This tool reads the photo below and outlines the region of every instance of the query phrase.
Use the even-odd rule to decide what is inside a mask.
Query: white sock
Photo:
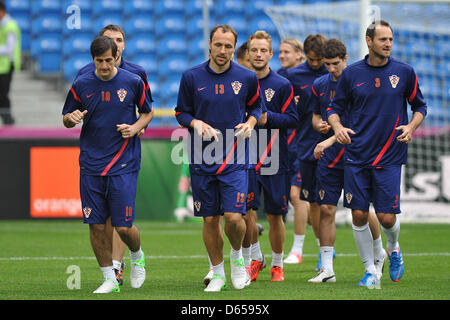
[[[275,266],[283,267],[283,252],[279,253],[276,253],[272,251],[272,267]]]
[[[358,248],[359,253],[364,265],[367,272],[374,274],[376,274],[376,270],[374,265],[373,244],[373,239],[368,222],[364,225],[359,227],[352,224],[352,227],[355,241]]]
[[[304,233],[303,235],[300,235],[294,234],[294,240],[291,251],[299,254],[302,255],[303,247],[305,237]]]
[[[383,256],[383,252],[384,250],[383,248],[381,234],[377,239],[373,240],[373,246],[374,258],[378,258]]]
[[[333,265],[333,246],[321,246],[320,249],[322,265],[324,271],[329,274],[334,274]]]
[[[116,276],[112,265],[110,266],[104,267],[100,267],[101,270],[103,274],[103,276],[105,280],[108,279],[115,281],[116,281]]]
[[[260,244],[258,240],[257,242],[251,245],[251,258],[252,260],[256,260],[261,262],[263,260],[263,256],[260,248]]]
[[[113,264],[113,268],[117,270],[120,270],[121,266],[121,261],[116,260],[112,260]]]
[[[213,266],[210,258],[208,254],[208,258],[210,270],[213,269]]]
[[[316,243],[319,249],[320,249],[320,239],[318,238],[316,238]]]
[[[130,254],[130,258],[133,262],[134,261],[142,259],[143,253],[140,247],[139,250],[135,252],[134,252],[130,250],[129,249]]]
[[[242,247],[242,255],[244,259],[245,267],[250,267],[251,261],[251,246],[249,247]]]
[[[399,248],[398,241],[400,230],[400,223],[397,217],[395,224],[389,229],[385,228],[381,225],[382,230],[385,235],[387,239],[387,242],[386,247],[389,253],[392,254],[393,250],[398,252],[398,246]]]
[[[225,279],[224,262],[223,260],[221,263],[215,266],[212,266],[213,271],[214,269],[214,274],[218,274],[223,278]]]
[[[242,258],[243,257],[242,254],[242,249],[236,250],[235,251],[232,247],[231,249],[230,258],[231,262],[233,262]]]

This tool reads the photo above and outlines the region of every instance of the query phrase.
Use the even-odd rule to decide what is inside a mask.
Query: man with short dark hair
[[[141,146],[137,135],[151,120],[151,105],[144,83],[140,77],[114,65],[117,55],[117,46],[113,40],[105,36],[99,36],[91,43],[91,53],[95,66],[95,70],[82,75],[74,81],[67,96],[63,109],[63,123],[68,129],[83,122],[80,138],[80,192],[85,223],[89,224],[91,244],[104,276],[104,283],[93,293],[103,293],[120,292],[112,261],[111,235],[106,232],[106,221],[109,217],[113,226],[130,251],[131,265],[130,283],[133,288],[140,288],[145,280],[145,256],[141,249],[139,229],[133,224],[135,213],[135,201],[138,173],[140,168]],[[138,106],[140,115],[137,120],[136,106]]]
[[[315,146],[320,140],[320,133],[316,132],[312,126],[312,116],[311,101],[313,93],[311,88],[314,80],[319,77],[327,73],[327,69],[323,65],[323,46],[327,38],[319,34],[314,34],[308,36],[305,40],[303,46],[306,57],[306,61],[296,67],[287,70],[287,77],[292,83],[294,90],[294,94],[297,98],[299,118],[299,122],[296,129],[296,137],[297,157],[294,169],[300,181],[299,183],[292,182],[291,194],[298,194],[303,208],[294,219],[294,241],[290,253],[284,262],[287,263],[302,263],[302,252],[307,218],[309,212],[309,218],[315,234],[318,248],[320,247],[319,240],[319,218],[320,214],[319,207],[316,201],[315,192],[316,185],[315,176],[315,172],[317,165],[317,160],[314,156],[313,151]],[[321,267],[320,254],[318,254],[319,260],[316,269],[317,270]]]
[[[344,187],[345,191],[344,205],[352,210],[353,230],[355,241],[364,264],[366,272],[358,285],[372,288],[380,285],[376,272],[372,247],[373,241],[368,223],[369,207],[371,201],[386,237],[389,262],[389,271],[391,279],[396,282],[400,280],[404,272],[404,265],[398,240],[400,231],[400,223],[396,216],[400,212],[400,194],[401,168],[407,159],[407,144],[411,141],[414,131],[419,127],[427,113],[427,107],[418,84],[418,77],[412,67],[391,57],[393,42],[393,30],[386,21],[376,21],[367,28],[366,41],[369,51],[365,58],[349,66],[343,71],[336,88],[336,93],[328,109],[328,121],[334,130],[337,142],[345,145]],[[347,128],[342,125],[339,118],[344,114],[348,117]],[[408,118],[407,101],[411,106],[413,114],[410,122]]]
[[[230,25],[218,25],[211,31],[209,43],[210,56],[209,60],[184,72],[181,78],[177,104],[175,109],[178,122],[184,127],[189,128],[190,134],[189,146],[191,151],[190,164],[191,183],[194,202],[194,215],[203,217],[203,239],[215,274],[204,291],[215,292],[223,290],[226,286],[223,256],[223,240],[220,221],[223,214],[225,221],[225,233],[230,241],[231,249],[230,257],[232,285],[239,290],[250,285],[250,278],[245,268],[241,249],[246,227],[243,215],[245,215],[248,186],[247,175],[248,157],[248,144],[245,143],[246,160],[239,157],[237,145],[240,139],[249,137],[261,114],[261,105],[259,91],[259,83],[255,73],[233,62],[232,60],[238,35]],[[195,143],[200,137],[201,143]]]

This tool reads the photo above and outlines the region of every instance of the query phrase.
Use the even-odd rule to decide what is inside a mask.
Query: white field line
[[[64,261],[87,260],[95,260],[95,256],[89,257],[84,256],[76,257],[59,257],[55,256],[53,257],[0,257],[0,261]],[[146,260],[157,259],[206,259],[206,254],[204,255],[146,255]],[[450,256],[450,252],[436,252],[434,253],[403,253],[403,256],[408,257],[435,256]],[[355,257],[359,254],[353,253],[348,254],[337,254],[337,257]],[[318,254],[304,254],[303,257],[316,257]],[[224,258],[229,258],[229,256],[225,255]]]

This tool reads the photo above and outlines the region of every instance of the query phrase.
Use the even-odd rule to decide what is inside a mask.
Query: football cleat
[[[119,293],[120,291],[119,283],[115,280],[109,279],[105,279],[105,280],[102,285],[93,292],[95,294],[100,294],[115,293]]]
[[[236,289],[240,290],[250,285],[250,276],[245,267],[244,261],[243,257],[238,260],[232,261],[231,264],[231,280],[234,287]]]
[[[261,236],[264,230],[263,226],[261,224],[257,223],[258,235]]]
[[[145,257],[143,252],[142,254],[142,258],[138,260],[131,260],[130,277],[130,281],[132,289],[133,288],[140,288],[143,284],[145,280],[146,276],[145,263]]]
[[[296,252],[291,251],[288,256],[283,262],[287,264],[301,264],[302,262],[302,255]]]
[[[389,273],[392,281],[397,282],[402,278],[404,271],[404,265],[401,250],[399,246],[398,251],[398,252],[394,251],[390,254],[388,250],[387,254],[388,252],[389,262]]]
[[[358,284],[358,286],[362,287],[366,287],[370,289],[379,289],[381,288],[380,283],[376,275],[373,274],[366,271],[363,277]]]
[[[326,283],[324,282],[334,283],[336,282],[336,278],[334,274],[328,273],[326,272],[322,269],[320,269],[316,276],[308,280],[308,282],[313,283]]]
[[[271,277],[270,281],[275,282],[280,282],[285,280],[283,268],[279,266],[273,266],[270,272],[271,273]]]
[[[384,266],[387,255],[385,251],[383,249],[383,256],[375,259],[374,262],[374,263],[376,270],[376,275],[378,279],[380,281],[384,270]]]
[[[227,280],[223,278],[218,274],[214,274],[209,282],[207,286],[204,290],[204,292],[219,292],[227,289],[226,281]]]
[[[206,285],[204,286],[208,286],[209,283],[212,279],[214,275],[214,270],[211,268],[205,277],[204,276],[203,283]]]
[[[249,275],[250,273],[251,282],[256,281],[260,271],[266,267],[266,262],[263,255],[263,261],[253,260],[251,261],[250,270]]]
[[[121,264],[120,269],[115,269],[114,267],[114,271],[116,275],[117,282],[118,282],[120,286],[123,285],[123,273],[125,265],[124,261],[122,260]]]

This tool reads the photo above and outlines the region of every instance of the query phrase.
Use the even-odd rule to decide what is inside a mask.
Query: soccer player
[[[302,63],[305,59],[303,55],[303,46],[301,42],[297,39],[293,38],[290,38],[282,40],[279,50],[279,60],[282,67],[276,72],[285,77],[287,76],[287,70],[297,66]]]
[[[411,141],[414,131],[420,126],[427,112],[426,103],[419,88],[417,76],[412,67],[391,57],[393,42],[393,30],[385,20],[379,20],[372,23],[366,30],[366,42],[370,53],[365,58],[349,66],[343,71],[336,88],[336,93],[329,107],[327,120],[334,130],[337,142],[345,145],[344,187],[345,191],[344,205],[352,210],[352,224],[355,241],[366,270],[366,272],[358,285],[372,288],[379,287],[380,283],[376,276],[373,252],[373,239],[368,225],[369,205],[371,201],[387,240],[387,249],[389,260],[389,271],[392,281],[399,281],[404,273],[404,266],[401,249],[398,242],[400,230],[400,223],[396,216],[400,211],[400,196],[401,166],[407,161],[407,144]],[[408,120],[407,101],[411,106],[413,114],[410,121]],[[339,118],[344,114],[348,117],[346,128],[342,124]]]
[[[313,93],[312,103],[313,107],[313,127],[323,135],[323,141],[318,144],[314,150],[315,156],[319,158],[316,172],[317,182],[317,202],[320,206],[320,225],[319,229],[320,247],[322,266],[316,276],[308,281],[314,283],[335,282],[336,278],[333,269],[333,254],[336,231],[335,218],[337,205],[344,186],[344,147],[336,141],[334,135],[327,122],[327,109],[330,102],[335,93],[337,82],[346,66],[347,52],[345,45],[340,40],[331,39],[326,41],[323,51],[324,57],[324,63],[329,73],[318,78],[314,81],[312,89]],[[377,277],[381,279],[386,254],[383,248],[379,224],[374,212],[369,212],[369,224],[374,240],[373,248],[377,273]],[[345,124],[345,114],[340,120]]]
[[[306,61],[296,67],[287,70],[287,77],[293,85],[294,89],[294,95],[299,97],[298,104],[298,111],[300,120],[296,129],[297,165],[295,169],[301,175],[301,187],[294,186],[294,190],[299,192],[300,199],[309,203],[309,218],[315,234],[318,247],[320,247],[318,230],[320,213],[319,206],[316,201],[315,192],[316,185],[315,176],[315,172],[317,164],[317,160],[314,156],[313,150],[321,137],[320,133],[316,132],[312,126],[312,116],[311,101],[313,93],[311,88],[314,80],[328,72],[323,63],[323,48],[326,38],[319,34],[308,35],[303,46],[306,57]],[[302,250],[304,239],[307,218],[307,214],[302,210],[299,219],[294,219],[294,240],[291,251],[287,258],[285,259],[285,263],[300,263],[302,260]],[[321,256],[319,252],[319,258],[316,270],[321,267]]]
[[[292,86],[288,80],[270,69],[269,62],[273,56],[272,39],[265,31],[257,31],[248,39],[248,47],[249,61],[259,80],[264,101],[268,111],[262,115],[258,125],[263,127],[257,130],[258,140],[264,139],[265,150],[258,150],[259,160],[255,168],[257,184],[254,197],[258,208],[262,188],[264,195],[264,208],[269,224],[269,238],[272,250],[271,281],[284,281],[283,254],[285,235],[285,227],[282,216],[288,212],[288,202],[290,181],[287,136],[287,128],[292,128],[297,125],[298,117],[294,99],[294,94]],[[255,281],[265,262],[263,258],[263,261],[253,260],[250,268],[251,280]],[[277,169],[271,168],[271,172],[264,173],[264,169],[272,165],[264,163],[269,157],[272,161],[278,161]],[[267,134],[261,135],[264,129]]]
[[[141,77],[144,82],[146,89],[146,95],[148,95],[150,102],[154,102],[151,95],[151,92],[146,72],[143,67],[140,66],[124,59],[122,55],[125,48],[125,34],[121,27],[117,25],[110,24],[106,26],[99,31],[99,36],[106,36],[112,39],[116,43],[118,51],[118,55],[114,66],[124,69]],[[109,217],[106,225],[108,233],[112,234],[113,263],[119,285],[123,285],[123,272],[125,265],[123,258],[127,247],[115,230],[111,225],[111,221]],[[77,78],[81,75],[95,70],[95,63],[91,62],[79,70],[76,77]],[[145,128],[138,133],[139,138],[144,134]],[[152,110],[152,116],[153,114],[153,108]]]
[[[251,69],[251,66],[249,62],[247,46],[247,42],[244,42],[236,51],[236,57],[237,63],[249,69]]]
[[[231,266],[231,280],[234,287],[239,290],[250,285],[250,278],[245,268],[241,248],[246,228],[243,216],[246,212],[248,151],[248,145],[244,139],[249,137],[261,114],[261,105],[259,93],[259,83],[255,73],[232,61],[238,35],[230,25],[217,25],[211,30],[209,44],[210,60],[183,72],[175,112],[179,124],[189,129],[190,136],[189,140],[191,184],[194,201],[194,215],[203,217],[203,239],[214,270],[214,276],[205,289],[206,292],[216,292],[226,288],[223,254],[223,243],[220,220],[222,214],[225,219],[225,231],[231,246],[230,262]]]
[[[95,71],[85,73],[74,81],[67,96],[63,109],[63,124],[69,128],[83,122],[80,138],[80,191],[85,223],[89,224],[91,244],[104,276],[104,283],[93,293],[103,293],[120,292],[112,262],[111,238],[106,231],[106,220],[110,216],[112,225],[129,248],[131,261],[131,287],[140,288],[145,280],[145,256],[141,249],[139,229],[133,224],[135,213],[135,200],[138,174],[140,167],[140,141],[136,135],[151,121],[151,104],[144,83],[140,77],[127,71],[113,66],[117,56],[117,47],[114,41],[107,37],[99,36],[91,43],[91,54],[95,64]],[[140,117],[136,119],[136,106],[139,107]]]

